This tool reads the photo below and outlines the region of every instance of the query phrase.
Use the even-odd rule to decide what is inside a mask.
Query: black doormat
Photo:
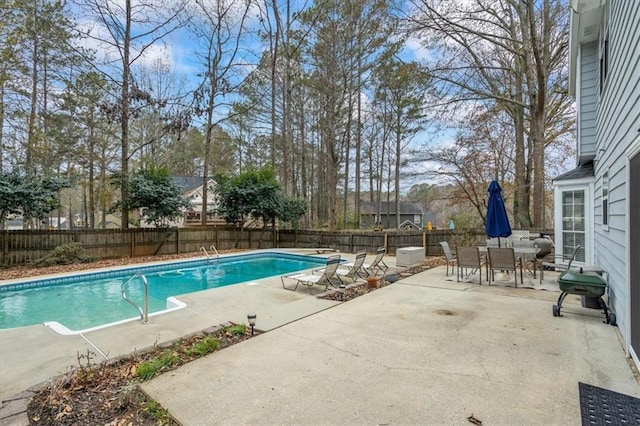
[[[640,426],[640,399],[634,397],[609,390],[579,382],[579,393],[582,422],[582,426],[591,425],[609,425]]]

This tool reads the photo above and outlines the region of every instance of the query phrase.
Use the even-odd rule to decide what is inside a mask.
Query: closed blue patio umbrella
[[[488,188],[489,196],[486,220],[486,233],[490,238],[509,237],[512,233],[504,202],[501,194],[502,190],[497,181],[493,180]]]

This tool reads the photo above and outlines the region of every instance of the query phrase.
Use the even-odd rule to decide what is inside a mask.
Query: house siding
[[[579,134],[578,157],[591,156],[596,154],[596,117],[598,93],[597,75],[598,65],[598,41],[582,45],[580,56],[580,63],[579,67],[580,71],[579,115]]]
[[[627,262],[629,258],[627,243],[627,224],[628,206],[626,198],[627,190],[627,158],[628,150],[637,136],[640,123],[640,56],[637,49],[640,44],[640,2],[630,2],[623,0],[614,0],[610,2],[609,41],[609,72],[602,91],[598,96],[597,117],[597,138],[595,172],[595,262],[607,272],[610,286],[610,304],[617,315],[619,325],[624,335],[629,329],[627,307],[629,280]],[[609,175],[609,226],[603,226],[602,207],[602,175],[608,171]]]

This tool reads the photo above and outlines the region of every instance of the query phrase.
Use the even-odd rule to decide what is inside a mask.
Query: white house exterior
[[[618,0],[570,0],[571,25],[570,34],[570,94],[575,98],[577,110],[577,145],[578,165],[576,169],[554,179],[556,246],[565,251],[578,244],[585,247],[578,260],[585,263],[598,266],[606,271],[610,287],[609,304],[616,315],[619,328],[630,355],[638,366],[640,353],[640,1]]]

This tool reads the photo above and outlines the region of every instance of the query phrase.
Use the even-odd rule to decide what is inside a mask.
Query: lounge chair
[[[342,278],[343,277],[349,278],[354,281],[358,278],[366,278],[368,275],[367,271],[364,268],[364,263],[366,256],[366,251],[361,251],[356,253],[355,260],[353,263],[349,263],[341,265],[335,272]]]
[[[581,245],[577,245],[570,256],[562,255],[549,254],[544,257],[543,258],[540,263],[540,284],[542,284],[544,276],[544,272],[545,268],[552,269],[558,271],[565,272],[571,268],[571,265],[575,259],[577,252],[581,249]]]
[[[377,276],[378,272],[381,272],[383,276],[389,268],[383,260],[384,255],[386,251],[384,247],[379,247],[376,252],[376,257],[371,264],[364,264],[363,267],[369,276],[370,275]]]
[[[441,241],[440,244],[441,246],[446,259],[446,275],[444,276],[448,277],[449,266],[451,266],[452,273],[453,273],[455,265],[456,265],[456,259],[455,255],[451,252],[451,250],[447,241]]]
[[[491,281],[495,281],[495,272],[496,270],[505,272],[512,271],[514,272],[515,287],[517,288],[517,263],[520,263],[520,273],[521,285],[523,282],[523,269],[522,258],[515,256],[515,252],[513,248],[508,248],[488,247],[489,268],[491,272],[489,283],[491,286]]]
[[[338,286],[344,283],[337,273],[337,270],[340,265],[341,260],[340,255],[334,255],[327,258],[326,266],[322,270],[322,274],[318,275],[303,273],[290,274],[281,276],[282,287],[288,290],[295,291],[300,284],[308,286],[311,294],[311,288],[315,285],[324,285],[324,292],[328,289],[329,285],[334,286]],[[290,279],[295,281],[295,285],[292,288],[285,285],[285,279]]]
[[[466,279],[477,270],[479,273],[479,282],[481,285],[482,279],[482,265],[486,268],[487,281],[489,280],[488,273],[488,265],[484,256],[480,256],[480,250],[476,247],[456,247],[457,273],[457,281],[460,281],[460,277],[464,275],[462,271],[466,273],[467,269],[471,269],[470,273],[466,274]]]

